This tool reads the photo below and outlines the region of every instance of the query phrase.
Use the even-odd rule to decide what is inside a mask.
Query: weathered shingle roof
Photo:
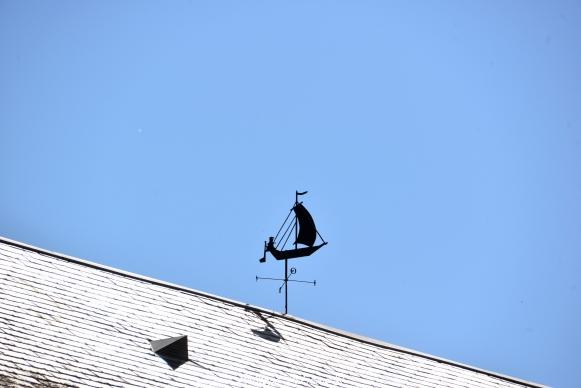
[[[0,237],[0,386],[31,387],[107,387],[294,387],[298,386],[327,387],[542,387],[537,385],[441,359],[288,316],[163,282],[46,251]],[[151,350],[148,339],[155,340],[187,334],[189,346],[189,361],[174,370]]]

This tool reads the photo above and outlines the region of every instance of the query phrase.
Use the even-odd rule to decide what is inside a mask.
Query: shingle
[[[480,388],[541,387],[535,384],[477,369],[323,326],[193,290],[61,255],[0,238],[0,377],[16,386],[33,386],[41,380],[53,386],[120,387],[310,387],[473,387]],[[190,360],[174,370],[150,350],[149,339],[174,337],[188,335]]]

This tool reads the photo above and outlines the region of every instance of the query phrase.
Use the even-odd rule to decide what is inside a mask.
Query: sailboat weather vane
[[[284,260],[285,264],[285,274],[284,278],[272,278],[256,276],[256,281],[261,280],[274,280],[283,281],[283,283],[279,288],[279,294],[284,286],[285,293],[285,314],[288,314],[288,283],[292,282],[307,283],[316,285],[316,281],[310,281],[291,279],[289,278],[296,273],[296,268],[291,268],[289,274],[288,261],[290,259],[309,256],[315,252],[323,246],[327,244],[316,228],[313,218],[301,202],[298,201],[299,196],[307,194],[307,191],[301,192],[296,191],[294,204],[275,237],[269,237],[268,243],[265,240],[263,257],[258,261],[261,263],[266,263],[266,253],[269,252],[277,260]],[[295,237],[294,248],[285,250],[285,247],[294,230]],[[295,217],[288,223],[290,217],[294,211]],[[317,235],[321,241],[317,246]],[[284,233],[280,234],[286,225]]]

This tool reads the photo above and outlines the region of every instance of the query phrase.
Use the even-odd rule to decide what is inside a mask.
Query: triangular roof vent
[[[188,344],[187,335],[157,340],[150,340],[151,350],[163,359],[174,369],[175,369],[184,363],[188,361]]]

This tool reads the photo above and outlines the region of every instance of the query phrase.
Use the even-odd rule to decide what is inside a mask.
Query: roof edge
[[[480,373],[515,383],[537,388],[549,388],[548,386],[524,380],[495,372],[490,371],[429,354],[391,344],[387,342],[353,333],[297,317],[241,302],[161,280],[96,263],[64,254],[48,250],[0,236],[0,243],[13,246],[81,265],[157,285],[193,294],[228,303],[245,309],[267,314],[296,322],[310,327],[365,343],[421,357],[453,366]]]

